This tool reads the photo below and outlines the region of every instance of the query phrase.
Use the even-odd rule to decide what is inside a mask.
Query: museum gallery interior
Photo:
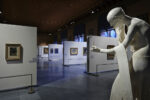
[[[150,0],[0,0],[0,100],[150,100],[150,24]]]

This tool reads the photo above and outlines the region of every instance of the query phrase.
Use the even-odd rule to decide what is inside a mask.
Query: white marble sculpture
[[[110,100],[150,100],[150,45],[150,25],[144,21],[140,19],[132,17],[126,15],[121,7],[116,7],[109,12],[107,16],[107,19],[111,26],[116,30],[118,42],[119,42],[119,45],[111,49],[101,49],[93,45],[91,49],[93,52],[112,53],[116,53],[118,61],[119,69],[119,73],[114,82],[111,93]],[[125,47],[126,49],[129,45],[133,54],[131,61],[128,61],[126,56],[126,52]],[[125,32],[125,25],[128,29],[126,34]]]

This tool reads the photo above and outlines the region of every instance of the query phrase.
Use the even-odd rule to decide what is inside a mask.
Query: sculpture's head
[[[107,18],[108,23],[109,22],[111,26],[115,27],[116,25],[117,24],[122,23],[123,19],[125,15],[125,13],[121,7],[117,7],[113,9],[108,13]]]

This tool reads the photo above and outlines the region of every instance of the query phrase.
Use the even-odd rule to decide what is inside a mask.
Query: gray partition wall
[[[117,59],[116,59],[115,55],[103,53],[97,53],[89,51],[88,51],[88,55],[87,72],[89,73],[93,73],[105,71],[109,71],[111,70],[118,69],[117,63]],[[95,36],[89,36],[88,39],[88,50],[93,46],[91,45],[94,45],[100,48],[107,49],[105,48],[110,48],[116,45],[117,45],[117,41],[116,38],[105,37]]]
[[[50,60],[62,60],[63,58],[63,45],[61,44],[50,44],[48,45],[49,49],[49,53],[48,58]]]
[[[68,65],[79,64],[86,64],[87,62],[87,43],[85,42],[80,42],[68,41],[64,41],[64,60],[63,61],[64,65]]]
[[[31,27],[14,25],[0,24],[0,78],[1,76],[0,83],[0,90],[3,90],[16,88],[25,87],[31,85],[31,76],[29,75],[32,75],[32,79],[33,85],[36,85],[37,83],[37,65],[35,60],[37,56],[37,28],[35,27]],[[15,55],[16,56],[17,54],[18,58],[16,59]],[[18,46],[16,50],[15,46]],[[9,48],[7,50],[6,47],[6,46]],[[21,55],[21,58],[18,57]],[[21,48],[21,49],[18,48],[22,47]],[[21,53],[18,52],[22,51],[21,52]],[[8,45],[5,44],[10,44]],[[15,76],[17,77],[12,77]],[[9,47],[8,46],[11,46]],[[9,57],[6,57],[7,56]]]

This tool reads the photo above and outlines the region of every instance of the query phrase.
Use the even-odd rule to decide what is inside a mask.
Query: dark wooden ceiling
[[[58,29],[62,26],[66,24],[70,21],[74,19],[79,17],[88,12],[95,7],[100,5],[105,1],[103,0],[1,0],[0,3],[0,9],[2,12],[2,14],[0,15],[3,20],[3,22],[14,24],[24,25],[37,26],[40,31],[43,32],[50,32],[54,31]],[[112,0],[108,0],[106,1],[110,1]]]

